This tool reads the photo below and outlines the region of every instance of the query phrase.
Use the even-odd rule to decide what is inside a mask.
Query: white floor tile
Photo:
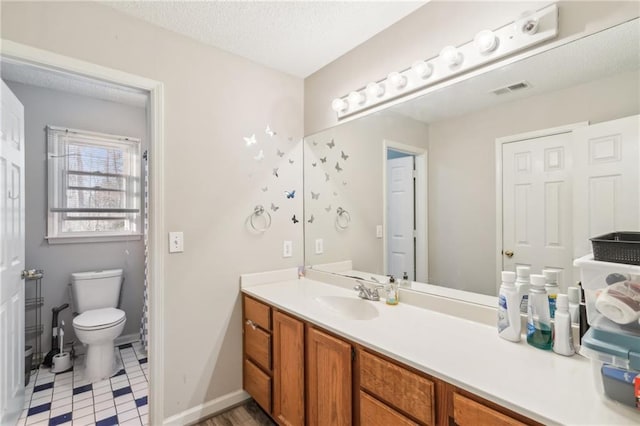
[[[140,415],[140,419],[143,425],[145,426],[149,424],[148,418],[148,414],[144,413],[146,414]]]
[[[112,384],[112,388],[114,391],[118,389],[124,388],[129,386],[129,384],[128,380],[125,379],[125,381],[121,381],[117,383]]]
[[[109,379],[105,379],[103,380],[92,384],[94,385],[92,386],[94,390],[98,388],[110,387],[111,383]]]
[[[75,412],[73,417],[74,417],[72,422],[74,426],[86,426],[95,424],[95,418],[93,414],[76,419],[75,414]]]
[[[145,396],[148,396],[148,389],[143,389],[141,390],[135,391],[133,392],[134,396],[134,399],[139,399]]]
[[[49,396],[50,397],[38,398],[32,398],[31,403],[29,407],[36,407],[51,402],[51,397]]]
[[[52,408],[51,410],[50,417],[56,417],[60,415],[72,412],[72,406],[73,405],[69,404],[68,405],[60,407],[54,409]]]
[[[75,408],[74,406],[73,414],[73,418],[80,418],[84,417],[88,415],[93,415],[94,413],[94,409],[93,405],[92,405],[81,408]]]
[[[43,391],[34,392],[32,398],[39,399],[48,397],[50,400],[53,394],[53,388],[49,388],[51,389],[41,390]]]
[[[91,391],[87,391],[73,396],[73,402],[74,404],[78,401],[84,400],[89,398],[93,399],[93,392]]]
[[[114,416],[116,413],[115,407],[112,407],[96,412],[95,417],[97,422],[98,421]]]
[[[94,404],[96,404],[96,405],[105,401],[112,401],[113,399],[113,394],[111,393],[105,393],[98,395],[94,395]]]
[[[119,375],[121,376],[114,377],[110,379],[112,387],[114,384],[118,384],[123,382],[127,382],[128,380],[126,376],[127,375]]]
[[[72,406],[74,410],[83,408],[88,407],[93,407],[93,402],[94,404],[93,398],[85,398],[87,399],[76,401],[74,401]]]
[[[30,416],[27,417],[26,425],[33,425],[41,423],[44,424],[48,424],[49,415],[49,411],[45,411],[45,412],[40,413]]]
[[[132,393],[128,393],[114,398],[115,406],[129,402],[131,402],[134,400],[133,395]]]
[[[146,389],[148,388],[148,384],[145,380],[145,382],[136,383],[136,384],[131,386],[131,387],[133,391]]]
[[[135,407],[135,403],[134,405],[134,409],[122,412],[118,410],[118,420],[121,421],[125,421],[134,418],[139,418],[139,414],[137,409]]]
[[[52,399],[54,401],[68,398],[70,401],[73,397],[73,393],[72,390],[65,390],[59,391],[55,388],[54,391]]]
[[[131,386],[141,383],[146,383],[147,381],[145,376],[143,375],[139,375],[141,376],[133,377],[129,377],[129,381]]]
[[[106,394],[111,394],[112,392],[111,386],[109,385],[110,386],[105,386],[93,390],[94,396]]]
[[[142,376],[143,377],[144,377],[144,373],[143,373],[142,369],[138,368],[130,372],[127,372],[127,377],[128,375],[129,379]]]
[[[131,400],[120,404],[115,405],[120,419],[120,413],[124,413],[129,411],[131,410],[135,411],[136,407],[137,409],[135,402],[132,397],[132,399]],[[136,417],[137,415],[137,410],[136,412]]]
[[[67,405],[71,406],[72,402],[72,396],[71,398],[70,396],[66,398],[54,399],[52,403],[51,408],[53,410]]]
[[[94,404],[94,411],[97,413],[104,410],[109,408],[113,408],[115,414],[115,406],[112,399],[98,403]]]
[[[136,417],[129,420],[124,421],[120,421],[120,418],[118,424],[121,426],[142,426],[142,423],[140,418],[138,417]]]
[[[141,416],[145,414],[148,414],[148,404],[145,404],[145,405],[138,407],[138,412],[139,412]]]

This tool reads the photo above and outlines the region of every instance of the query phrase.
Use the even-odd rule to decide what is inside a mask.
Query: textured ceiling
[[[412,12],[428,1],[321,1],[299,0],[295,1],[122,1],[102,3],[127,14],[278,70],[302,78],[308,76]]]

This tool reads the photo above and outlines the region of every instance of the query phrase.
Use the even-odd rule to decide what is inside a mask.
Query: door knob
[[[513,251],[509,250],[505,251],[504,250],[503,254],[510,258],[513,257],[514,253]]]

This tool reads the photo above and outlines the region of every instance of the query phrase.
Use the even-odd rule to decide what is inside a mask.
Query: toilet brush
[[[71,361],[70,354],[63,351],[64,345],[63,341],[64,339],[64,321],[61,321],[61,325],[58,330],[59,344],[59,353],[53,356],[53,365],[51,369],[52,373],[60,373],[69,370],[71,367]]]

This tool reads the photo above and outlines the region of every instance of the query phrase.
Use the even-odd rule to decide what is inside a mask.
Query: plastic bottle
[[[520,301],[520,313],[527,313],[528,299],[528,294],[530,286],[530,267],[526,266],[516,266],[517,277],[516,282],[516,287]]]
[[[398,285],[394,277],[390,276],[387,293],[386,302],[389,305],[397,305],[399,301],[398,296]]]
[[[411,286],[410,284],[409,277],[407,272],[404,272],[403,275],[402,280],[402,284],[405,286],[409,287]]]
[[[554,328],[553,351],[561,355],[568,356],[572,356],[575,352],[572,335],[571,326],[571,318],[569,312],[569,307],[568,296],[565,294],[557,294],[557,306]]]
[[[559,273],[555,270],[543,270],[543,274],[545,277],[546,282],[545,285],[545,289],[548,297],[548,301],[550,310],[550,316],[552,319],[555,317],[556,305],[556,301],[558,293],[559,288],[558,283],[558,277]]]
[[[546,281],[544,275],[533,274],[530,276],[531,284],[528,301],[527,342],[531,345],[540,349],[548,350],[552,350],[552,334],[548,298],[544,286]]]
[[[515,342],[519,342],[521,338],[521,325],[520,312],[518,292],[514,284],[516,280],[516,276],[514,272],[510,271],[502,271],[502,283],[499,290],[498,320],[497,325],[499,336],[507,340]]]
[[[568,301],[569,311],[571,319],[572,324],[580,324],[579,318],[580,306],[580,288],[573,286],[568,287]]]

